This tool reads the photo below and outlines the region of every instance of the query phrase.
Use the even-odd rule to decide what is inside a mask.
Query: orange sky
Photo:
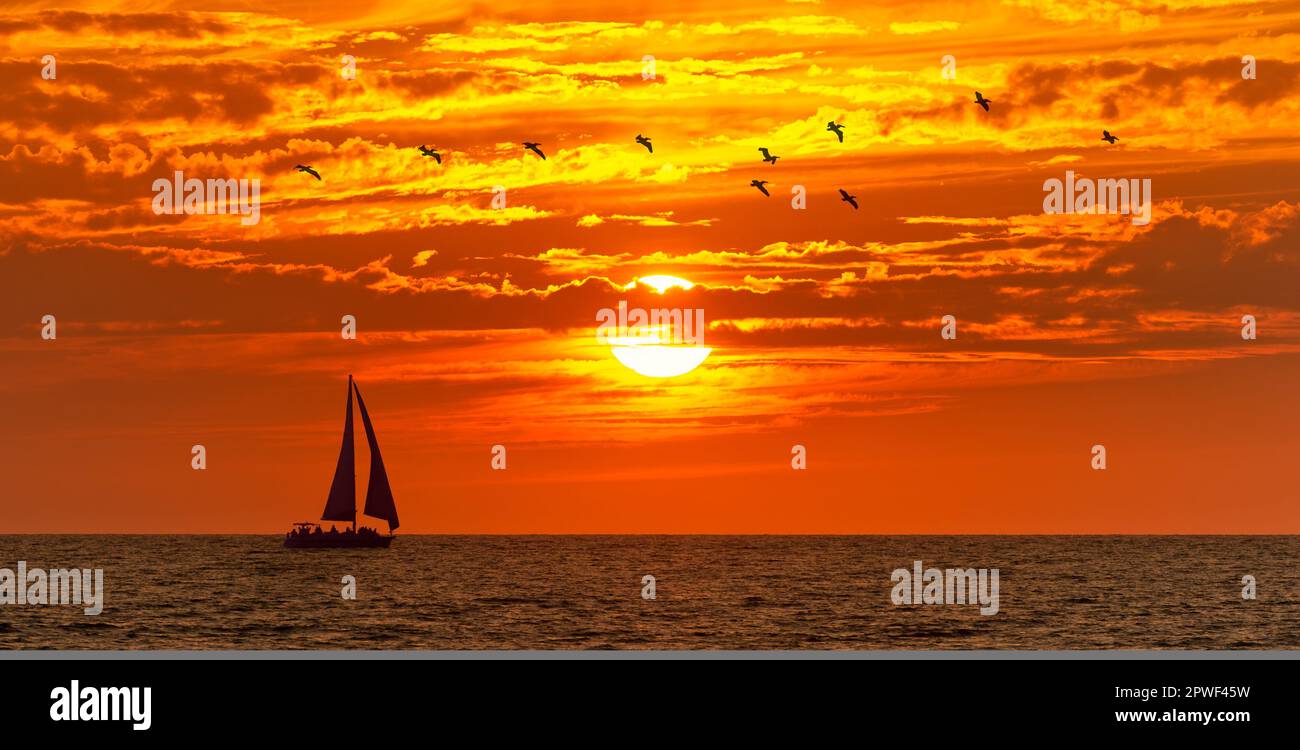
[[[1238,3],[1221,0],[930,2],[381,3],[259,2],[6,3],[0,13],[0,431],[0,532],[277,532],[321,512],[337,455],[347,375],[354,373],[371,410],[406,533],[1299,533],[1300,347],[1300,3]],[[632,306],[703,308],[712,355],[691,374],[656,380],[627,371],[594,336],[597,311],[626,298]],[[1042,183],[1069,170],[1086,177],[1151,178],[1155,205],[1149,226],[1118,216],[1044,215]],[[250,227],[227,215],[154,215],[151,183],[179,169],[191,177],[261,179],[261,222]],[[661,294],[625,284],[655,273],[696,283]],[[490,470],[491,445],[507,445],[508,470]],[[790,469],[791,445],[808,446],[808,470]],[[1242,314],[1258,317],[1259,340],[1241,340]],[[1107,445],[1109,469],[1092,471],[1090,447]],[[190,469],[190,445],[207,446],[208,469]],[[359,339],[341,340],[339,319],[356,315]],[[958,318],[958,340],[939,338],[941,316]],[[58,339],[42,341],[40,319],[57,316]],[[807,210],[790,208],[791,186],[806,186]],[[1257,58],[1257,79],[1242,79],[1242,55]],[[832,118],[846,125],[843,145],[823,129]],[[339,75],[343,54],[356,57],[355,80]],[[41,78],[45,54],[57,57],[57,78]],[[418,144],[440,148],[443,165],[419,155]],[[956,79],[943,78],[940,59],[956,56]],[[988,114],[971,102],[976,88],[994,101]],[[506,188],[506,209],[491,206],[493,186]],[[861,211],[837,200],[840,187],[857,196]],[[643,79],[643,56],[655,56],[655,79]],[[540,141],[545,162],[518,145]],[[358,444],[362,494],[367,452]],[[323,181],[292,170],[310,163]],[[770,199],[748,186],[768,179]],[[760,145],[782,158],[763,165]]]

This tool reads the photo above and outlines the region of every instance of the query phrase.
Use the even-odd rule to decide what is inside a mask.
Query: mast
[[[349,375],[347,406],[342,443],[335,473],[321,520],[350,522],[355,529],[356,507],[352,398],[353,383],[351,375]]]
[[[353,384],[369,446],[370,456],[370,472],[364,510],[364,514],[377,518],[384,519],[388,522],[390,533],[400,526],[394,500],[371,421],[358,388]]]

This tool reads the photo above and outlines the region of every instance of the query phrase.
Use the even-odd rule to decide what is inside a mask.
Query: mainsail
[[[356,509],[352,399],[353,382],[349,375],[347,407],[343,439],[335,474],[321,519],[328,521],[345,521],[351,523],[355,523]]]
[[[394,500],[371,421],[358,388],[353,384],[370,450],[370,472],[364,511],[366,515],[387,520],[390,530],[398,529],[399,523]],[[349,408],[349,427],[351,413]]]

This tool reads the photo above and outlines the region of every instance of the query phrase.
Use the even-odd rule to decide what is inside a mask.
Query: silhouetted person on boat
[[[844,139],[844,134],[843,130],[844,126],[833,121],[829,121],[825,130],[835,133],[838,137],[840,143],[843,143]]]
[[[751,186],[755,187],[762,193],[766,196],[770,197],[770,193],[768,191],[764,186],[769,183],[766,181],[756,179],[751,181]]]
[[[1107,130],[1103,130],[1103,135],[1101,139],[1102,140],[1112,144],[1116,143],[1118,139],[1117,137],[1111,134]]]
[[[653,153],[653,148],[651,143],[650,138],[644,136],[639,133],[636,137],[636,142],[646,147],[649,152]]]
[[[533,151],[544,160],[547,158],[540,148],[540,144],[533,142],[524,142],[523,145],[525,149]]]
[[[976,97],[974,101],[978,104],[987,112],[989,111],[989,105],[992,100],[984,98],[980,91],[975,91]]]
[[[314,170],[311,166],[297,165],[294,167],[297,171],[309,174],[313,176],[318,180],[322,179],[318,172]]]
[[[760,147],[759,150],[763,156],[763,161],[774,165],[780,157],[771,155],[769,151],[766,147]]]

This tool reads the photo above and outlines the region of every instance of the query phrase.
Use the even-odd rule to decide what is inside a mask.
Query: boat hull
[[[364,536],[356,535],[332,535],[325,533],[313,534],[286,536],[284,543],[285,548],[298,549],[348,549],[371,548],[388,548],[395,536],[368,535]]]

